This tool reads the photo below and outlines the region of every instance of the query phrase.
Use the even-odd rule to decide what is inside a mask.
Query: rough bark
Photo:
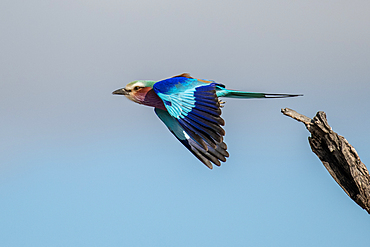
[[[308,138],[312,151],[316,154],[330,174],[334,179],[342,188],[347,194],[353,200],[370,214],[370,175],[365,165],[361,161],[356,151],[348,142],[344,137],[339,135],[332,130],[327,121],[325,112],[319,111],[313,119],[311,119],[288,108],[280,109],[283,114],[305,124],[306,127],[312,136]]]

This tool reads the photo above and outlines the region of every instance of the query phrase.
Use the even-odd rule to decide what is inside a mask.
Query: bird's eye
[[[135,92],[136,91],[140,89],[140,88],[141,87],[137,86],[135,87],[134,88]]]

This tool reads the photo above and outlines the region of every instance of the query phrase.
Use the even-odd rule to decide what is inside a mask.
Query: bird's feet
[[[222,108],[223,108],[225,103],[227,102],[225,102],[220,99],[218,99],[218,101],[221,109]]]

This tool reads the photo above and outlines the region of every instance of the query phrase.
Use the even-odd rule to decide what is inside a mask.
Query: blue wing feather
[[[170,115],[169,112],[156,108],[155,107],[155,112],[157,115],[163,122],[174,136],[195,156],[203,163],[212,170],[212,166],[211,162],[218,166],[221,165],[220,161],[225,162],[227,157],[230,157],[227,151],[227,146],[224,142],[220,142],[216,143],[215,149],[206,143],[206,147],[198,144],[198,142],[193,139],[189,136],[188,131],[184,129],[177,119]]]
[[[191,137],[195,140],[205,149],[207,149],[207,145],[208,145],[214,148],[216,147],[216,143],[214,139],[207,133],[203,131],[204,130],[198,128],[189,122],[185,120],[185,118],[181,119],[178,119],[179,124],[188,132],[189,132],[190,137]],[[199,138],[200,136],[200,140]]]
[[[217,83],[207,83],[203,81],[192,78],[182,77],[176,77],[160,81],[154,84],[153,89],[164,102],[169,114],[175,118],[192,139],[205,149],[209,147],[216,148],[218,142],[222,142],[222,136],[226,134],[220,125],[224,125],[224,120],[220,117],[221,113],[220,106],[216,92]]]
[[[200,160],[210,168],[210,162],[220,166],[220,161],[225,161],[228,156],[227,147],[223,140],[225,133],[221,125],[224,125],[224,121],[221,117],[220,105],[216,93],[216,89],[219,85],[215,83],[180,76],[160,81],[154,84],[153,88],[157,95],[164,101],[167,112],[162,110],[156,109],[157,114],[175,136]]]
[[[216,116],[210,115],[204,115],[204,112],[199,110],[195,108],[193,108],[191,112],[188,113],[188,117],[195,116],[195,117],[199,117],[205,120],[207,120],[216,124],[224,126],[223,125],[225,124],[223,119]]]

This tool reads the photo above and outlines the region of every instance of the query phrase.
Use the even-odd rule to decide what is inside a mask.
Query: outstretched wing
[[[177,119],[171,116],[167,111],[157,108],[155,108],[155,112],[157,115],[164,123],[175,137],[191,152],[203,163],[212,170],[212,166],[211,162],[218,166],[221,165],[220,161],[226,162],[226,157],[230,157],[227,151],[226,152],[227,147],[224,142],[218,143],[215,148],[210,147],[212,146],[207,145],[207,150],[198,144],[195,140],[191,138],[177,120]]]
[[[195,79],[185,74],[161,81],[154,84],[153,88],[156,93],[163,101],[170,117],[178,123],[176,128],[181,127],[183,134],[174,134],[177,138],[204,163],[208,166],[210,166],[199,157],[199,155],[195,154],[195,150],[204,156],[201,156],[220,166],[219,160],[224,161],[228,155],[226,151],[226,146],[223,142],[223,137],[226,133],[223,129],[224,121],[221,117],[220,105],[216,93],[216,87],[221,86],[213,82]],[[203,153],[210,155],[211,151],[224,150],[227,155],[223,155],[222,158],[217,158],[216,162]],[[182,139],[186,140],[188,145],[183,143]],[[164,121],[167,126],[174,133],[167,123]],[[157,115],[160,116],[156,110]]]

